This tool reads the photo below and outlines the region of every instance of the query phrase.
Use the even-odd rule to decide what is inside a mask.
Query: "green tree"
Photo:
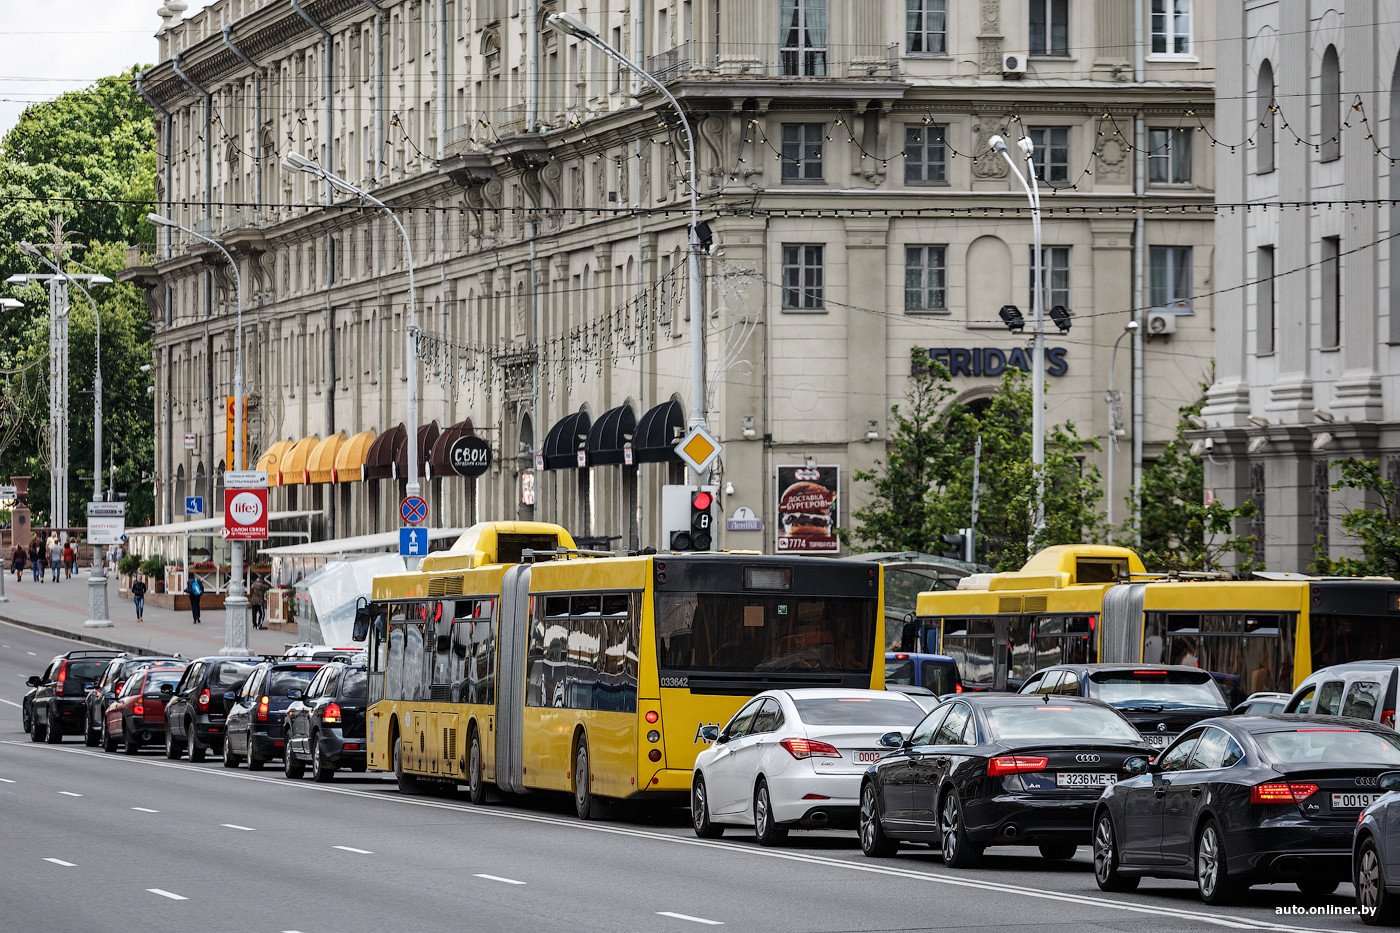
[[[1315,569],[1321,574],[1342,576],[1361,575],[1400,576],[1400,511],[1397,507],[1396,483],[1382,476],[1380,461],[1352,458],[1334,462],[1341,470],[1341,479],[1331,485],[1333,490],[1351,489],[1363,492],[1367,498],[1380,503],[1376,508],[1350,510],[1341,520],[1341,526],[1347,534],[1359,540],[1362,558],[1328,557],[1319,540],[1315,553]]]

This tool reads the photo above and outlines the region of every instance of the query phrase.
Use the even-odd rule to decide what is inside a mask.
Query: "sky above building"
[[[154,36],[162,21],[156,12],[162,0],[42,0],[38,3],[9,0],[0,4],[4,14],[0,19],[0,134],[12,128],[25,108],[31,103],[53,99],[63,93],[87,87],[101,77],[122,72],[136,64],[150,65],[156,62],[158,48]],[[215,0],[188,0],[187,19]]]

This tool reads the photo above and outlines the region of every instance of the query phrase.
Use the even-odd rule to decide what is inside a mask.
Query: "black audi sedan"
[[[1135,890],[1142,876],[1194,879],[1205,903],[1228,904],[1251,884],[1293,882],[1306,894],[1327,894],[1350,877],[1353,832],[1362,811],[1379,797],[1378,776],[1400,766],[1400,736],[1387,727],[1350,718],[1273,714],[1215,718],[1188,729],[1153,762],[1142,760],[1130,764],[1141,773],[1107,788],[1095,811],[1093,849],[1097,884],[1107,892]]]
[[[1146,766],[1149,750],[1134,727],[1112,707],[1095,700],[1074,697],[965,694],[936,706],[904,741],[898,733],[884,734],[879,743],[892,751],[866,772],[861,787],[859,816],[861,848],[868,857],[893,855],[902,840],[939,843],[946,866],[973,867],[989,845],[1037,845],[1046,859],[1071,859],[1078,845],[1089,842],[1095,805],[1102,790],[1128,774],[1126,763],[1133,759]]]

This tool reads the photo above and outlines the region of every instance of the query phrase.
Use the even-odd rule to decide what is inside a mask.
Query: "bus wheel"
[[[414,776],[405,773],[403,766],[402,741],[400,736],[395,735],[393,742],[393,749],[392,753],[393,767],[400,793],[405,794],[421,794],[421,785],[419,780]]]
[[[589,755],[586,738],[580,737],[575,754],[574,797],[577,815],[581,819],[596,819],[601,817],[601,803],[591,792],[590,784]]]
[[[469,801],[476,805],[483,805],[488,801],[484,779],[482,755],[480,741],[478,732],[473,728],[470,735],[468,759]]]

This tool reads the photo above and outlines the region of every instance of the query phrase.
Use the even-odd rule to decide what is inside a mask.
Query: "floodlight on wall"
[[[1321,409],[1314,409],[1312,413],[1319,420],[1324,422],[1331,423],[1335,421],[1335,415],[1329,411]]]
[[[12,298],[0,298],[0,309],[7,310],[18,310],[24,306],[22,301]]]
[[[1324,431],[1315,436],[1311,445],[1313,450],[1322,450],[1330,446],[1334,438],[1332,433]]]
[[[1206,449],[1204,440],[1196,440],[1191,443],[1189,450],[1190,455],[1194,457],[1202,457]]]
[[[1247,452],[1253,454],[1259,452],[1269,444],[1269,438],[1264,436],[1259,436],[1250,440],[1247,446]]]
[[[1021,312],[1017,306],[1008,304],[1001,307],[998,312],[1001,319],[1011,332],[1019,332],[1025,327],[1025,321]]]
[[[876,420],[868,420],[864,438],[866,442],[872,442],[879,439],[878,424]]]
[[[1186,420],[1196,429],[1204,430],[1209,426],[1205,418],[1197,414],[1187,415]]]
[[[1251,415],[1246,418],[1251,423],[1258,427],[1263,428],[1269,427],[1271,423],[1270,420],[1265,417],[1256,415]]]
[[[1063,305],[1056,305],[1050,308],[1049,315],[1052,321],[1061,333],[1068,333],[1072,325],[1072,312]]]
[[[746,439],[753,439],[756,435],[756,431],[754,423],[754,417],[750,415],[743,417],[741,430],[742,436]]]

